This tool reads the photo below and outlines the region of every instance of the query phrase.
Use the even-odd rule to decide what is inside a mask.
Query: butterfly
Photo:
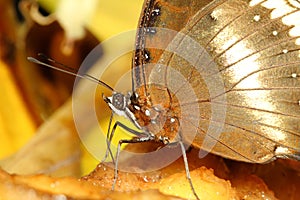
[[[127,94],[120,93],[104,83],[89,76],[83,76],[103,85],[112,91],[112,97],[104,97],[104,100],[112,110],[113,115],[123,116],[131,121],[138,130],[132,129],[119,122],[110,125],[108,132],[108,150],[115,131],[118,127],[126,130],[134,135],[133,139],[119,141],[117,153],[115,159],[115,173],[114,186],[117,180],[118,162],[121,145],[125,143],[140,143],[148,141],[155,141],[165,146],[177,144],[181,148],[188,180],[195,197],[199,199],[194,189],[189,173],[189,168],[185,150],[190,145],[229,159],[254,163],[266,163],[278,158],[287,158],[300,160],[300,24],[300,2],[296,0],[229,0],[199,1],[189,0],[181,1],[145,0],[136,38],[136,49],[133,56],[132,79],[132,91]],[[205,151],[200,151],[199,156],[205,156]]]

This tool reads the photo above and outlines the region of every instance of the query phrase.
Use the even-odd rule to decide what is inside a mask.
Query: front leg
[[[150,134],[146,137],[135,137],[129,140],[120,140],[118,144],[117,150],[115,158],[116,162],[115,161],[114,177],[113,181],[112,190],[114,190],[118,176],[118,163],[121,147],[122,144],[125,143],[140,143],[150,141],[154,139]]]
[[[107,158],[109,153],[110,157],[111,156],[113,164],[114,162],[115,164],[114,156],[113,158],[112,152],[110,148],[111,142],[114,136],[115,130],[116,132],[117,127],[120,127],[125,130],[140,138],[146,137],[147,139],[149,134],[150,136],[150,134],[142,132],[137,131],[128,127],[122,123],[118,121],[114,123],[112,130],[110,131],[113,115],[113,113],[110,118],[109,125],[106,138],[107,148],[105,155],[101,162],[104,162]]]
[[[110,148],[110,146],[112,139],[113,136],[111,136],[111,132],[110,131],[113,117],[114,113],[112,112],[110,117],[108,129],[107,128],[106,141],[107,147],[106,152],[104,157],[101,161],[101,163],[105,161],[107,159],[108,155],[109,154],[111,158],[113,163],[115,163],[114,158],[112,154],[112,152]]]

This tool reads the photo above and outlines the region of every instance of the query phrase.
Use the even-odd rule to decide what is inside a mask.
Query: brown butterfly
[[[232,159],[249,162],[263,163],[279,157],[299,158],[300,137],[300,37],[293,32],[299,29],[300,1],[277,1],[277,5],[272,1],[264,1],[230,0],[222,1],[205,2],[191,1],[146,1],[140,23],[140,30],[137,40],[137,49],[135,56],[133,74],[133,89],[140,97],[147,98],[149,104],[143,105],[150,107],[166,100],[171,102],[173,97],[167,87],[175,87],[177,95],[188,95],[184,89],[183,84],[190,84],[196,99],[192,99],[187,96],[180,102],[182,111],[191,105],[199,108],[201,118],[198,124],[190,124],[191,127],[196,125],[197,133],[191,144],[205,149],[209,148],[202,144],[204,139],[209,140],[215,144],[211,152]],[[223,126],[220,135],[216,139],[213,135],[206,137],[210,126]],[[173,81],[171,70],[176,70],[187,80],[183,83]],[[174,29],[180,32],[181,36],[169,34],[161,30],[160,27]],[[196,57],[193,63],[184,59],[183,50]],[[162,43],[170,52],[150,47],[157,43]],[[193,117],[193,113],[189,113],[189,116],[176,116],[188,122]],[[160,86],[148,84],[158,76]],[[194,50],[192,40],[196,41],[203,48]],[[214,112],[220,112],[225,115],[224,121],[220,121],[222,117],[214,116]],[[191,134],[189,129],[181,130],[183,136]],[[167,66],[159,70],[166,75],[160,76],[157,65]],[[165,109],[175,109],[179,106],[175,104]],[[152,62],[160,64],[150,66],[145,64]],[[161,90],[160,96],[155,95],[156,90]],[[226,107],[226,111],[222,111],[222,107]],[[223,89],[218,89],[222,83]],[[163,96],[169,96],[164,100]],[[218,124],[224,122],[224,126]],[[213,80],[213,84],[208,82]]]
[[[120,140],[116,156],[114,185],[116,183],[120,148],[123,143],[137,143],[149,141],[156,141],[164,145],[179,144],[181,148],[188,179],[195,196],[197,198],[189,173],[189,169],[185,151],[185,144],[194,146],[221,156],[235,160],[256,163],[263,163],[271,161],[277,158],[288,158],[300,160],[300,22],[300,2],[296,0],[219,0],[213,1],[177,0],[145,0],[137,35],[132,74],[132,92],[126,95],[115,91],[103,82],[92,79],[113,91],[113,95],[104,99],[115,114],[128,118],[140,131],[133,130],[120,122],[116,122],[108,132],[108,150],[112,138],[117,127],[123,128],[136,136],[131,140]]]

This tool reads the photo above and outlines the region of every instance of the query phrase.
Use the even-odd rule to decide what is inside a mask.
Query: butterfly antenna
[[[27,57],[27,59],[31,62],[41,65],[57,70],[80,78],[89,80],[103,86],[112,91],[114,91],[114,89],[110,86],[104,82],[88,74],[83,74],[75,73],[73,68],[71,68],[57,61],[50,58],[44,54],[40,53],[39,52],[38,56],[41,57],[46,60],[59,65],[63,67],[64,68],[60,68],[53,65],[48,64],[33,57]]]

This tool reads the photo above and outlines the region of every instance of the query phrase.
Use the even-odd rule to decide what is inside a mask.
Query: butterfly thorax
[[[179,120],[180,118],[180,110],[178,106],[177,99],[169,93],[169,91],[158,86],[150,85],[147,95],[142,88],[137,89],[135,93],[130,97],[130,103],[128,107],[135,117],[136,122],[142,127],[142,129],[155,135],[156,139],[162,141],[162,140],[172,142],[178,141],[178,136],[180,124]]]

